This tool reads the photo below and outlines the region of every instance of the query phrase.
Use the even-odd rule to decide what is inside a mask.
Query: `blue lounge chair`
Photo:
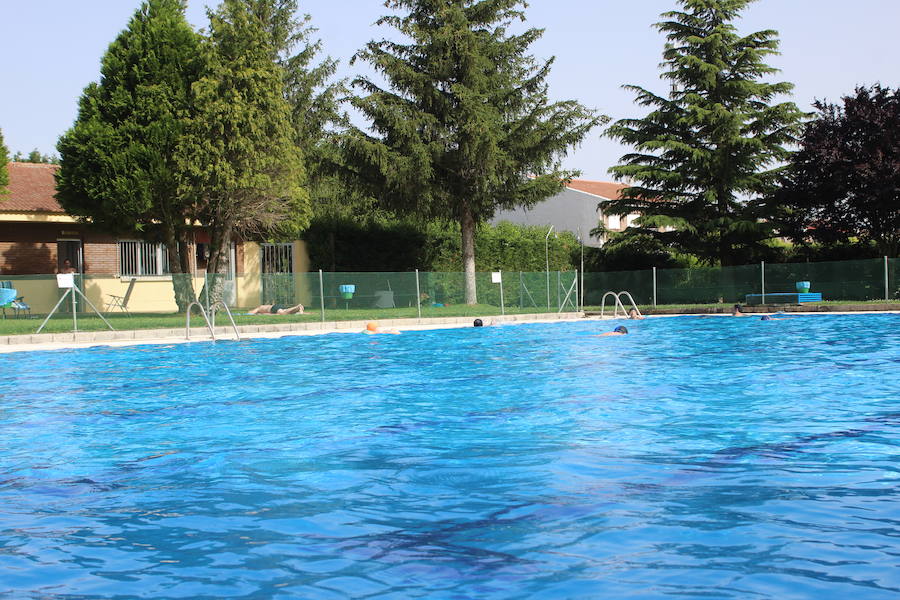
[[[0,310],[2,310],[3,318],[6,319],[6,309],[11,309],[15,311],[16,318],[18,318],[20,312],[26,312],[30,315],[31,308],[28,304],[24,302],[24,296],[17,296],[17,291],[13,286],[12,281],[0,281]]]

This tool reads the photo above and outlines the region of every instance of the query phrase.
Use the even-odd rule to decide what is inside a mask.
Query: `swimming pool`
[[[31,598],[578,598],[889,598],[900,594],[900,383],[900,315],[812,316],[764,323],[755,318],[662,318],[628,323],[629,336],[590,337],[619,323],[593,321],[418,332],[395,336],[334,335],[261,340],[4,355],[0,410],[0,597]]]

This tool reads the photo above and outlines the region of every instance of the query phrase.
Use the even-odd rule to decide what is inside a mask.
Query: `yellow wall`
[[[9,222],[24,222],[59,223],[74,224],[78,222],[71,216],[64,214],[51,213],[31,212],[0,212],[0,221]]]
[[[295,291],[295,297],[298,302],[308,306],[312,303],[313,293],[318,294],[318,290],[313,291],[312,286],[312,279],[315,279],[307,274],[310,262],[305,242],[301,240],[294,243],[294,255],[295,259],[294,268],[296,274],[305,276],[297,276],[294,281]]]
[[[128,303],[128,312],[149,313],[173,313],[177,311],[171,278],[166,276],[154,277],[138,277]],[[58,289],[55,275],[8,277],[0,276],[0,280],[9,279],[18,293],[31,308],[33,313],[48,313],[55,305],[63,292]],[[261,265],[259,244],[245,242],[243,253],[244,260],[243,272],[236,277],[236,307],[254,307],[260,304],[261,287],[260,272]],[[131,277],[83,276],[82,290],[90,301],[101,311],[107,311],[110,295],[125,296]],[[319,280],[311,274],[296,277],[296,294],[299,302],[308,304],[312,297],[312,285]],[[298,240],[295,244],[295,266],[300,274],[305,274],[309,264],[309,259],[304,242]],[[198,295],[202,289],[205,280],[202,276],[193,278],[193,287]]]
[[[171,313],[177,311],[171,279],[164,277],[157,278],[139,278],[136,282],[128,303],[128,312],[148,312]],[[64,290],[59,290],[55,275],[37,277],[19,278],[9,277],[19,296],[23,296],[23,300],[31,307],[33,313],[48,313],[56,304]],[[126,294],[130,278],[122,279],[114,277],[98,277],[84,276],[82,283],[82,290],[90,302],[101,311],[107,311],[111,295],[122,296]],[[203,278],[193,278],[194,288],[199,293],[203,283]],[[81,310],[91,310],[88,306]],[[68,298],[65,303],[69,305]]]
[[[257,306],[261,303],[260,299],[261,283],[260,275],[261,267],[260,248],[259,244],[248,242],[243,243],[243,276],[239,275],[236,282],[237,290],[237,297],[236,304],[239,306],[252,308]]]

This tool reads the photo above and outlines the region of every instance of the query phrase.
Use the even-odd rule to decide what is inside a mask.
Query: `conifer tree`
[[[182,193],[195,197],[198,203],[198,217],[210,234],[210,254],[207,273],[224,274],[227,263],[227,251],[233,236],[294,235],[309,222],[309,202],[302,154],[293,141],[294,133],[290,118],[290,108],[283,95],[284,70],[276,61],[277,50],[266,24],[255,11],[256,0],[224,0],[217,10],[210,13],[210,32],[203,46],[205,69],[201,79],[193,87],[193,112],[187,136],[180,148],[178,160],[185,177],[181,187]],[[204,293],[212,300],[218,299],[223,278],[214,278],[215,286]]]
[[[374,134],[354,128],[344,140],[345,162],[350,173],[373,196],[396,212],[460,222],[467,304],[476,304],[474,235],[477,224],[488,220],[498,207],[529,206],[557,192],[572,173],[560,169],[559,158],[603,119],[574,101],[549,103],[546,80],[553,60],[540,62],[527,53],[530,46],[543,32],[533,27],[518,35],[507,30],[513,20],[524,20],[522,0],[388,0],[386,6],[404,13],[381,18],[378,23],[393,26],[405,41],[372,41],[358,54],[384,76],[390,86],[384,89],[368,78],[357,78],[353,84],[364,94],[351,101],[369,120]]]
[[[175,158],[183,137],[191,106],[190,89],[200,75],[199,37],[185,19],[183,0],[146,0],[134,15],[128,26],[109,47],[101,61],[101,82],[88,85],[79,101],[79,113],[73,126],[57,142],[62,164],[57,176],[57,197],[67,212],[113,232],[121,233],[146,231],[159,226],[168,251],[176,302],[182,311],[195,297],[189,278],[176,275],[190,272],[189,223],[194,217],[193,198],[180,192],[177,186],[181,174]]]
[[[651,234],[678,251],[693,254],[710,263],[732,264],[747,258],[750,250],[772,234],[752,200],[765,195],[773,189],[779,166],[790,155],[785,146],[795,141],[803,115],[792,102],[771,103],[775,97],[789,93],[794,86],[786,82],[771,83],[763,80],[778,71],[763,61],[778,50],[777,32],[770,29],[740,36],[733,23],[752,0],[678,0],[683,9],[664,13],[656,27],[666,35],[662,78],[672,85],[666,98],[638,86],[625,86],[636,93],[638,104],[654,109],[645,118],[620,120],[607,130],[610,136],[636,148],[621,158],[621,164],[610,169],[617,179],[634,183],[618,199],[602,204],[603,212],[623,215],[636,212],[642,215],[634,234]]]
[[[8,194],[9,177],[7,164],[8,165],[9,160],[8,149],[5,145],[2,130],[0,130],[0,199]]]
[[[290,107],[292,124],[294,128],[294,143],[302,150],[307,172],[308,186],[314,210],[324,203],[336,203],[343,207],[348,205],[348,190],[334,178],[334,164],[340,161],[336,140],[338,130],[348,125],[347,116],[341,110],[341,99],[348,93],[345,80],[333,81],[339,62],[329,57],[319,57],[322,49],[321,40],[314,39],[315,29],[308,14],[298,16],[298,0],[254,0],[250,9],[264,24],[271,37],[276,61],[284,70],[284,96]]]

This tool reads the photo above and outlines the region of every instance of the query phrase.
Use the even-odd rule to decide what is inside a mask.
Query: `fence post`
[[[765,261],[761,261],[761,304],[765,304]]]
[[[889,261],[888,256],[884,256],[884,283],[885,301],[890,301],[889,292]]]
[[[419,277],[419,270],[417,269],[415,270],[416,288],[416,295],[417,309],[418,319],[421,320],[421,297]]]
[[[578,269],[575,272],[575,283],[576,295],[575,302],[576,308],[575,312],[578,313],[583,311],[583,307],[581,307],[579,296],[579,284],[584,283],[580,279],[580,275]]]
[[[319,269],[320,304],[321,316],[322,327],[324,328],[325,317],[324,294],[323,273],[322,269]]]
[[[654,309],[657,305],[657,269],[654,265],[652,268],[652,280],[653,302]]]
[[[501,315],[505,315],[504,295],[503,292],[503,283],[502,270],[500,270],[500,280],[499,284],[500,288],[500,297],[501,311]]]

